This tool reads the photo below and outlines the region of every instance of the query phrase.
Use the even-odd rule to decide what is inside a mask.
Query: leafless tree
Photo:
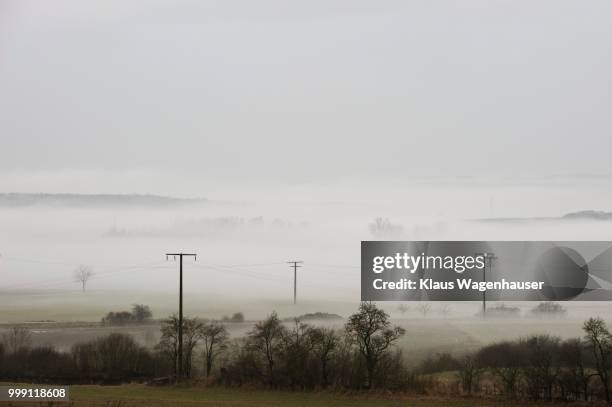
[[[478,365],[476,360],[473,356],[469,355],[463,358],[460,363],[460,368],[458,371],[458,377],[459,377],[462,389],[465,394],[471,395],[473,390],[477,386],[482,370]]]
[[[611,401],[609,385],[610,373],[610,366],[612,362],[612,336],[605,323],[601,318],[591,318],[584,323],[583,328],[585,335],[584,339],[593,356],[595,363],[596,376],[599,377],[604,391],[605,398],[608,403]]]
[[[350,316],[345,328],[347,335],[356,343],[360,353],[365,360],[367,372],[366,384],[368,388],[372,387],[374,380],[374,373],[379,361],[387,354],[389,349],[406,331],[402,328],[397,326],[392,328],[388,315],[384,310],[377,308],[375,304],[370,302],[362,302],[357,313]]]
[[[31,332],[27,328],[21,327],[13,327],[7,332],[2,335],[1,341],[6,349],[7,353],[15,353],[21,349],[29,347],[31,342]]]
[[[404,304],[400,304],[398,307],[398,309],[402,315],[405,315],[409,310],[410,309],[408,305]]]
[[[153,315],[151,310],[148,305],[140,304],[133,304],[132,309],[132,316],[135,321],[139,323],[146,322],[151,319]]]
[[[292,387],[298,385],[306,381],[306,376],[309,370],[309,364],[315,345],[316,335],[313,335],[314,328],[309,324],[301,322],[299,318],[294,318],[293,328],[285,330],[281,343],[281,355],[282,361],[280,365],[285,366],[290,366],[291,368],[285,371],[283,380],[286,380]]]
[[[162,336],[158,345],[158,350],[171,361],[175,375],[181,377],[191,377],[193,354],[196,347],[201,337],[200,333],[203,324],[195,318],[183,317],[182,325],[183,341],[183,372],[178,372],[178,352],[179,320],[178,315],[174,314],[166,319],[162,320],[161,327]]]
[[[321,383],[324,388],[328,385],[328,365],[332,358],[332,355],[337,346],[340,339],[333,329],[323,328],[313,328],[310,333],[314,348],[315,353],[319,359],[321,366]]]
[[[476,353],[477,363],[481,366],[488,368],[490,372],[502,382],[506,396],[513,398],[515,397],[520,378],[521,368],[523,363],[522,358],[524,348],[516,342],[504,341],[483,347]]]
[[[419,303],[417,306],[418,311],[425,317],[428,315],[431,310],[431,305],[428,303],[426,303],[422,302],[424,303]]]
[[[219,323],[205,323],[200,328],[200,335],[202,339],[204,347],[204,357],[206,372],[206,376],[209,377],[213,367],[214,360],[223,349],[225,349],[227,340],[229,335],[226,328]]]
[[[268,379],[270,386],[274,386],[274,369],[276,360],[281,347],[282,338],[285,335],[286,329],[282,324],[275,311],[268,318],[255,324],[254,328],[249,333],[249,339],[253,347],[263,356],[267,363]]]
[[[79,265],[74,272],[74,278],[75,282],[81,283],[82,287],[82,291],[85,292],[87,282],[95,275],[91,267],[83,265]]]
[[[438,312],[441,316],[446,317],[449,315],[451,310],[449,305],[447,304],[441,303],[438,309]]]
[[[562,386],[562,390],[573,392],[578,400],[582,394],[584,401],[588,401],[589,395],[589,388],[592,375],[586,364],[586,352],[588,352],[584,342],[578,338],[569,338],[561,344],[560,355],[561,362],[565,368],[562,372],[562,376],[560,382]]]
[[[373,222],[368,225],[369,230],[372,235],[378,238],[387,237],[396,237],[401,235],[403,231],[403,227],[399,225],[392,224],[387,218],[378,217]]]
[[[543,398],[549,401],[553,400],[555,387],[559,382],[559,378],[561,371],[559,360],[560,350],[560,338],[548,335],[533,335],[533,336],[520,340],[519,344],[523,361],[521,369],[527,394],[533,399]]]

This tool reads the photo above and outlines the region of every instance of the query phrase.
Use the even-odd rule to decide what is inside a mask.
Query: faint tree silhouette
[[[91,267],[84,265],[79,265],[74,272],[74,278],[75,282],[81,283],[82,287],[82,291],[85,292],[86,290],[86,285],[89,280],[95,275]]]

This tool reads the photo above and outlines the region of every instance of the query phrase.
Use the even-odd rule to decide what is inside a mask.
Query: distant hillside
[[[599,211],[591,210],[581,211],[577,212],[569,213],[563,216],[564,219],[578,219],[601,220],[612,220],[612,212]]]
[[[299,320],[303,322],[305,321],[320,320],[341,320],[344,318],[339,315],[330,313],[322,312],[318,312],[314,313],[309,313],[301,315],[297,317],[285,318],[282,320],[287,321],[292,321],[297,318]]]
[[[571,220],[583,220],[606,221],[612,221],[612,212],[589,210],[584,210],[565,214],[559,217],[523,217],[501,218],[503,217],[495,218],[484,218],[474,219],[475,221],[484,222],[513,222],[536,221],[548,221]]]
[[[206,203],[207,199],[186,199],[154,195],[122,194],[78,194],[62,193],[58,194],[36,193],[0,193],[0,207],[22,207],[39,206],[92,207],[119,206],[146,206],[163,207],[181,205],[190,205]]]

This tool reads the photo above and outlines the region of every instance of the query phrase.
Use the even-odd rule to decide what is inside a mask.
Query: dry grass
[[[118,386],[72,386],[71,391],[71,397],[75,402],[75,406],[87,406],[93,403],[115,401],[117,406],[125,407],[132,406],[137,407],[206,406],[243,407],[283,407],[292,406],[325,407],[329,406],[350,407],[388,407],[411,406],[419,407],[432,406],[457,407],[478,405],[483,406],[501,405],[496,401],[468,398],[447,398],[416,396],[407,396],[384,394],[345,394],[326,392],[298,392],[253,390],[239,389],[172,386],[168,387],[152,387],[134,384]]]

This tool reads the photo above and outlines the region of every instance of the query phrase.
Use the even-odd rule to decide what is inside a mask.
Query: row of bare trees
[[[192,367],[198,345],[203,349],[202,353],[204,361],[204,369],[206,376],[210,376],[216,357],[226,348],[229,336],[227,330],[224,325],[218,322],[202,322],[194,318],[183,318],[183,362],[182,364],[184,371],[182,375],[188,377],[192,376]],[[160,342],[157,346],[157,350],[163,355],[168,358],[173,368],[173,374],[178,375],[178,342],[179,320],[178,315],[173,315],[167,319],[163,320],[161,329],[162,335]]]
[[[405,333],[402,328],[391,326],[388,315],[374,304],[365,302],[360,305],[358,312],[350,316],[343,330],[317,327],[295,320],[293,326],[285,326],[274,313],[264,320],[256,324],[247,337],[240,341],[235,352],[225,360],[225,367],[220,373],[220,380],[230,384],[241,384],[261,381],[271,387],[308,388],[333,386],[338,387],[367,388],[387,385],[384,377],[391,376],[395,379],[401,375],[393,376],[391,366],[401,365],[401,354],[391,352],[392,345]]]
[[[38,382],[72,382],[76,383],[91,382],[115,383],[137,379],[143,380],[167,372],[168,368],[166,360],[135,342],[131,336],[115,333],[74,345],[69,352],[61,352],[49,346],[31,347],[31,332],[25,328],[17,327],[2,335],[0,343],[0,379],[19,381],[24,380]]]
[[[402,328],[392,327],[387,314],[372,303],[362,303],[358,311],[349,318],[343,330],[317,327],[295,320],[292,326],[286,326],[275,313],[255,324],[246,337],[230,341],[226,328],[220,322],[203,322],[190,318],[183,318],[183,376],[194,377],[194,364],[198,354],[202,355],[204,372],[208,378],[215,371],[217,379],[228,384],[260,383],[272,387],[286,386],[293,388],[326,387],[331,384],[370,388],[382,382],[376,380],[378,372],[392,359],[391,346],[405,333]],[[156,349],[169,360],[175,374],[178,364],[178,318],[174,315],[162,322],[162,338]],[[217,360],[220,366],[216,370]]]
[[[258,385],[274,388],[309,389],[330,387],[335,388],[436,391],[433,385],[437,372],[457,371],[457,383],[467,395],[483,392],[483,386],[494,386],[494,394],[511,399],[556,400],[610,400],[609,382],[612,365],[612,335],[602,318],[591,318],[583,324],[584,337],[564,340],[548,335],[537,335],[514,341],[506,341],[489,345],[461,358],[444,355],[424,363],[420,370],[408,369],[401,352],[395,346],[405,333],[403,329],[392,325],[387,314],[372,303],[363,302],[356,313],[350,316],[342,329],[318,327],[295,320],[293,324],[284,324],[275,313],[255,324],[245,337],[230,339],[224,323],[185,318],[183,322],[184,377],[207,376],[211,382],[229,385]],[[23,328],[15,328],[0,336],[0,379],[15,379],[116,382],[177,375],[178,317],[172,316],[162,322],[162,338],[155,349],[148,349],[138,344],[129,336],[116,333],[74,346],[67,354],[48,347],[30,348],[30,332]]]
[[[525,397],[534,400],[584,400],[603,399],[610,403],[610,374],[612,367],[612,335],[602,318],[590,318],[583,324],[584,338],[562,339],[548,335],[535,335],[515,341],[504,341],[483,347],[478,351],[459,360],[449,360],[449,356],[439,357],[438,362],[444,359],[446,363],[440,363],[440,370],[449,370],[449,366],[456,366],[463,392],[470,394],[479,389],[479,384],[488,373],[499,386],[502,394],[509,398]]]

